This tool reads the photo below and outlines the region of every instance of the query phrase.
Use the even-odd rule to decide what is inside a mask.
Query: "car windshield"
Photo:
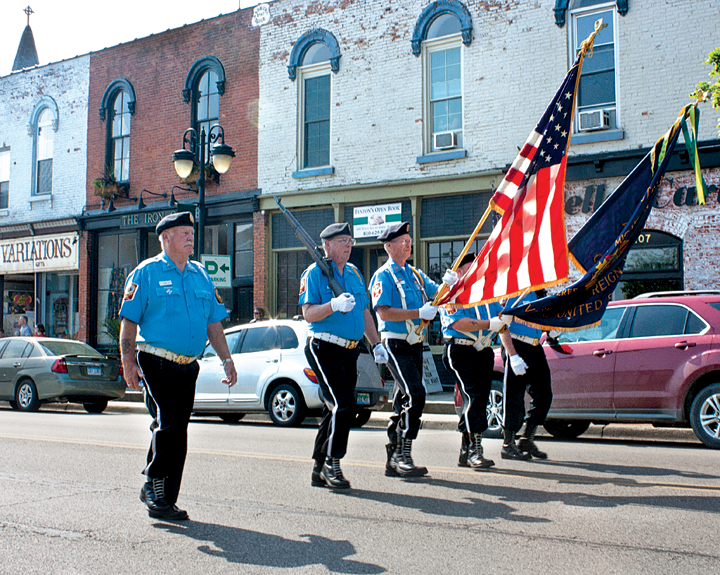
[[[45,341],[41,344],[39,344],[48,355],[55,356],[74,356],[97,357],[105,357],[90,346],[82,342],[70,341]]]
[[[617,331],[625,309],[624,307],[613,307],[606,310],[599,324],[585,329],[571,332],[562,332],[557,338],[560,343],[571,343],[585,341],[594,341],[606,339],[612,339],[616,337]]]

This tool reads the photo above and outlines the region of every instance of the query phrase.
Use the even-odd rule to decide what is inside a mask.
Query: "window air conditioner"
[[[457,132],[448,131],[446,132],[438,132],[433,134],[433,141],[434,149],[439,150],[443,150],[455,148],[458,146],[458,141]]]
[[[579,131],[588,131],[601,130],[609,128],[609,113],[601,109],[589,111],[579,113]]]

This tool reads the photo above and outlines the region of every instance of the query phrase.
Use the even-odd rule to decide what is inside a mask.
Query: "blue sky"
[[[95,0],[1,0],[0,5],[0,77],[10,74],[20,40],[28,18],[22,10],[29,5],[35,13],[29,17],[41,65],[69,58],[191,23],[228,13],[260,3],[254,0],[124,0],[120,3]]]

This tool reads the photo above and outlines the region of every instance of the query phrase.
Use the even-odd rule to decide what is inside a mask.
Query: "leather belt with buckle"
[[[156,347],[143,342],[138,342],[136,346],[138,350],[172,361],[181,365],[187,365],[198,359],[194,356],[187,356],[175,353],[165,349]]]
[[[463,346],[472,346],[476,343],[474,340],[463,338],[458,338],[452,337],[454,338],[450,338],[449,343],[451,343]]]
[[[312,333],[311,337],[337,345],[343,347],[347,349],[354,349],[359,345],[359,341],[346,339],[329,333],[322,332],[320,333]]]
[[[529,344],[533,346],[536,346],[540,344],[540,338],[532,338],[528,336],[519,335],[517,334],[511,333],[511,338]]]

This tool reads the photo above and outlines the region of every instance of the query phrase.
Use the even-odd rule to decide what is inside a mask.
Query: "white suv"
[[[304,320],[269,320],[241,325],[227,329],[225,334],[238,374],[238,382],[230,388],[221,381],[224,376],[223,365],[209,342],[199,362],[200,370],[197,381],[193,412],[199,415],[216,415],[228,422],[237,422],[248,412],[267,412],[274,423],[281,426],[299,426],[307,415],[319,415],[323,408],[316,376],[307,361],[304,351],[309,326]],[[387,400],[388,393],[372,357],[362,345],[358,363],[358,379],[355,393],[358,407],[355,426],[361,426],[369,420],[372,408]]]

